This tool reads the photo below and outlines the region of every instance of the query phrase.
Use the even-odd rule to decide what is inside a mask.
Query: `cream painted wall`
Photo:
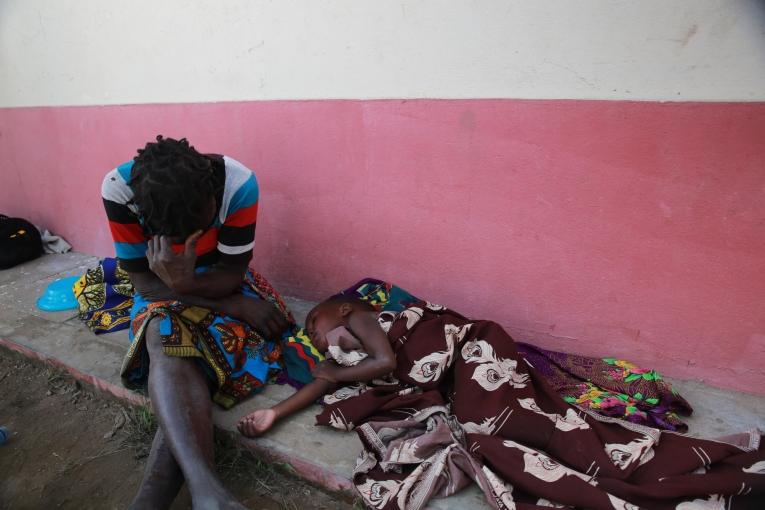
[[[692,101],[765,101],[765,3],[757,0],[543,1],[414,1],[304,0],[282,1],[244,0],[0,0],[0,106],[31,106],[286,99],[364,98],[555,98]]]

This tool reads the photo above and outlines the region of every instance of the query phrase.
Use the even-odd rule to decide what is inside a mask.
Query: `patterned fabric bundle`
[[[397,366],[390,379],[341,389],[332,394],[316,423],[344,430],[356,430],[364,446],[352,480],[367,505],[378,509],[420,510],[431,498],[450,496],[474,480],[494,508],[506,510],[554,507],[601,509],[763,508],[765,501],[765,453],[758,430],[719,440],[702,440],[603,416],[568,403],[548,383],[545,376],[534,369],[518,351],[512,338],[496,323],[468,319],[455,312],[427,302],[416,302],[400,313],[380,313],[380,321],[396,354]]]
[[[96,334],[108,333],[129,328],[131,307],[133,303],[132,298],[134,290],[127,273],[121,269],[114,258],[104,258],[97,267],[88,270],[75,284],[73,290],[78,302],[79,317],[86,323],[87,327]]]
[[[288,335],[284,338],[283,345],[283,356],[286,369],[290,379],[297,383],[292,386],[299,387],[313,380],[311,373],[316,364],[324,360],[324,356],[313,346],[303,327],[292,334]]]
[[[613,358],[594,358],[551,351],[523,343],[516,343],[518,351],[535,369],[567,402],[590,409],[602,415],[624,419],[628,421],[662,429],[684,432],[688,430],[688,425],[681,421],[678,414],[689,415],[693,412],[690,404],[666,383],[656,371],[639,367],[627,361]]]

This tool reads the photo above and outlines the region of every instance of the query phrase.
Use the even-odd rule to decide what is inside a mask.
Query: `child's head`
[[[305,323],[305,331],[311,340],[312,344],[322,353],[327,351],[328,345],[326,334],[336,328],[342,326],[348,326],[348,318],[354,310],[375,311],[374,307],[367,303],[358,299],[341,296],[337,296],[326,300],[318,304],[308,313]]]

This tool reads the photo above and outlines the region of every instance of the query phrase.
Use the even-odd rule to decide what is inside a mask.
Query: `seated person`
[[[134,287],[130,334],[131,344],[120,372],[128,386],[143,384],[148,378],[148,390],[159,425],[141,484],[130,508],[169,508],[183,484],[187,484],[195,508],[244,508],[223,485],[214,469],[213,450],[212,400],[227,409],[262,388],[271,371],[279,368],[280,349],[276,343],[291,322],[288,311],[264,279],[247,269],[252,258],[259,194],[256,177],[250,169],[228,156],[200,153],[186,141],[158,136],[155,142],[148,142],[135,158],[111,170],[103,180],[102,196],[120,267]]]
[[[353,298],[337,297],[324,301],[312,309],[306,317],[305,329],[313,344],[320,352],[326,353],[327,360],[317,365],[313,372],[315,379],[304,386],[293,395],[271,408],[257,410],[238,421],[238,428],[244,436],[255,437],[269,430],[275,422],[308,406],[324,395],[330,392],[341,382],[359,382],[368,381],[392,372],[396,366],[394,354],[387,337],[378,322],[378,312],[368,303]]]

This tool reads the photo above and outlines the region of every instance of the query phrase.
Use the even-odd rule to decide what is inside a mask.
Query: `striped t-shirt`
[[[196,249],[197,257],[197,267],[208,266],[217,262],[221,255],[240,255],[253,249],[258,205],[259,189],[254,173],[238,161],[226,156],[220,157],[210,156],[213,161],[214,179],[223,184],[217,200],[219,210],[212,225],[199,238]],[[149,237],[143,227],[137,206],[132,202],[133,193],[129,185],[133,160],[119,166],[108,173],[103,180],[102,196],[120,266],[127,271],[140,272],[149,270],[146,254]],[[173,250],[178,253],[183,252],[184,244],[173,244]]]

